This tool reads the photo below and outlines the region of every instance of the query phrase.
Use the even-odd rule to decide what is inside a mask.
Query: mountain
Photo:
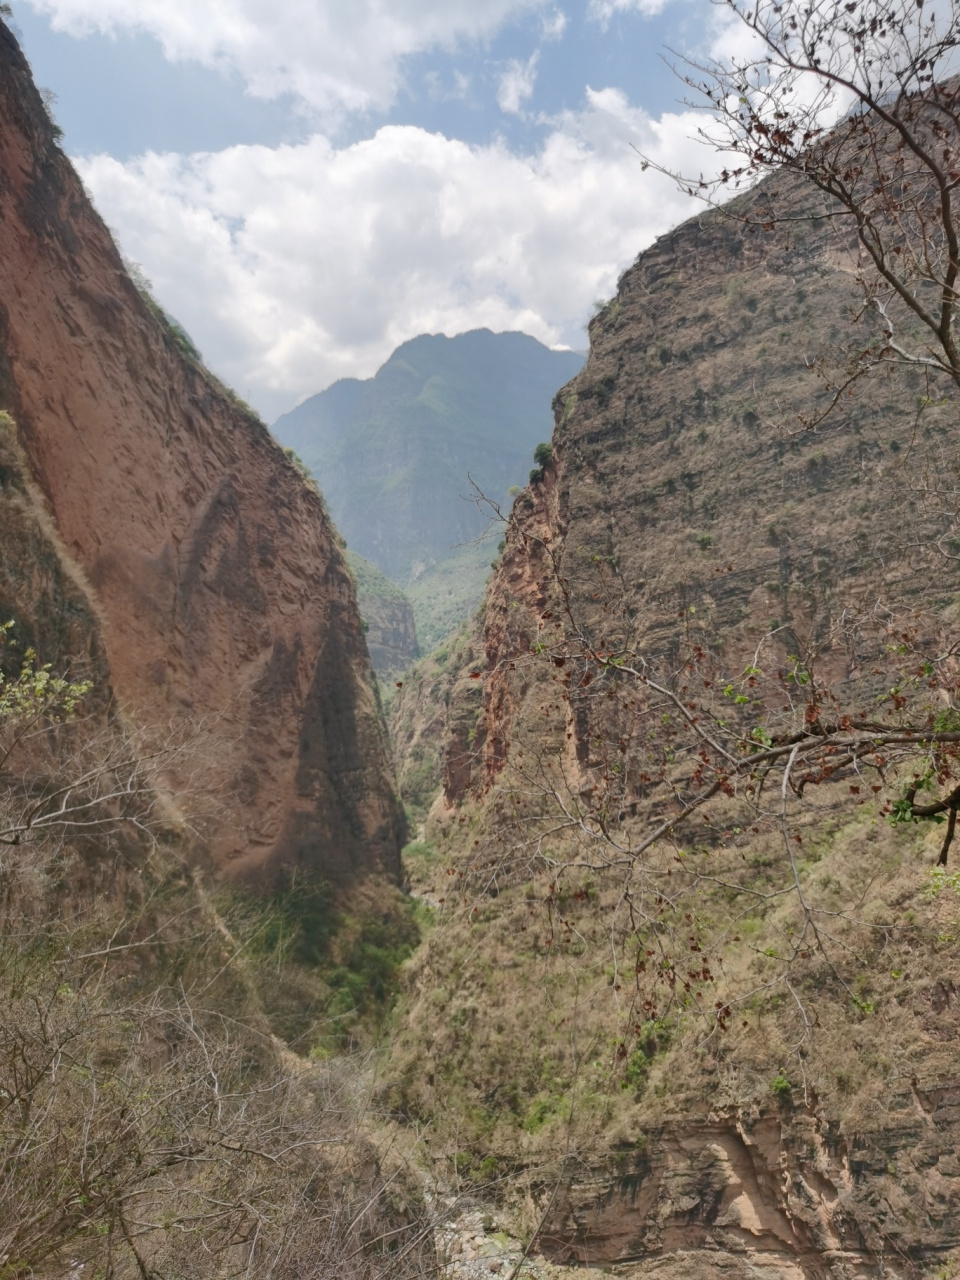
[[[960,1186],[954,1154],[960,1133],[955,1046],[960,1027],[957,896],[941,892],[934,868],[944,833],[897,815],[928,767],[954,777],[956,764],[829,755],[821,772],[767,774],[759,764],[743,799],[731,777],[766,742],[763,716],[801,717],[785,753],[818,741],[831,714],[898,721],[905,690],[932,705],[926,725],[952,723],[952,675],[936,663],[954,650],[960,594],[944,549],[960,546],[944,479],[957,465],[955,388],[928,388],[917,371],[883,369],[840,400],[834,417],[812,421],[829,400],[813,358],[857,342],[858,289],[851,256],[798,180],[776,179],[793,218],[750,233],[728,209],[695,218],[644,251],[591,325],[588,365],[557,395],[553,459],[516,500],[480,615],[409,674],[390,711],[404,794],[422,826],[407,863],[414,890],[436,908],[438,925],[412,967],[410,994],[392,1045],[393,1106],[444,1139],[461,1177],[526,1180],[543,1207],[537,1249],[555,1262],[664,1277],[881,1275],[922,1276],[960,1242]],[[680,822],[687,778],[710,764],[713,738],[749,715],[712,796]],[[825,687],[823,712],[804,690]],[[743,201],[763,209],[764,186]]]
[[[268,889],[283,868],[299,867],[333,885],[374,870],[396,880],[402,829],[354,586],[322,501],[253,413],[208,374],[155,304],[139,292],[64,153],[13,35],[0,23],[0,399],[15,426],[2,496],[21,532],[4,546],[0,609],[44,661],[87,665],[108,700],[134,722],[174,741],[187,725],[202,725],[208,738],[202,773],[169,765],[164,787],[216,816],[204,832],[206,853],[220,872]],[[12,549],[36,547],[36,567],[15,565]]]
[[[527,335],[476,330],[453,337],[425,334],[401,345],[371,380],[342,380],[279,419],[272,429],[279,440],[296,451],[315,475],[336,524],[350,546],[402,587],[417,581],[433,565],[447,559],[454,548],[480,535],[489,521],[471,500],[471,478],[483,493],[502,503],[510,486],[526,481],[534,447],[551,433],[551,396],[582,367],[583,357],[577,353],[552,351]],[[479,601],[480,590],[474,586],[473,604]]]

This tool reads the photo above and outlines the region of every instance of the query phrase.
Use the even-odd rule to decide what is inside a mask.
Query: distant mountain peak
[[[534,447],[553,433],[551,401],[556,391],[580,371],[585,357],[580,353],[552,350],[528,334],[478,328],[458,335],[422,334],[401,344],[370,380],[341,379],[278,420],[273,429],[280,442],[295,449],[311,469],[349,546],[402,586],[412,582],[417,567],[438,565],[483,531],[486,518],[468,498],[472,478],[491,498],[504,499],[510,486],[526,480]],[[471,575],[475,578],[490,562],[481,556]],[[482,590],[482,577],[471,592]]]

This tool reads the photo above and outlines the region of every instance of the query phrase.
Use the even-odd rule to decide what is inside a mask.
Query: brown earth
[[[216,865],[227,875],[261,882],[283,864],[299,864],[334,882],[371,868],[396,876],[402,829],[353,584],[322,503],[253,414],[180,349],[175,333],[133,286],[109,234],[62,152],[22,54],[6,26],[0,25],[0,403],[16,420],[19,441],[66,551],[92,585],[111,686],[121,707],[144,722],[203,721],[210,741],[208,782],[221,807],[208,841]]]

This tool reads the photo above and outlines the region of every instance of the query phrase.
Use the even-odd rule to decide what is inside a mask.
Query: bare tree
[[[113,847],[142,848],[175,831],[180,839],[201,837],[206,826],[222,814],[230,799],[217,799],[207,781],[211,722],[200,720],[141,725],[98,696],[90,681],[67,671],[58,675],[29,648],[6,676],[0,664],[0,882],[13,866],[23,872],[34,850],[41,862],[49,861],[54,848],[95,849],[100,862]],[[4,652],[15,624],[0,625],[0,662],[10,654]]]
[[[863,317],[873,320],[871,336],[849,355],[844,385],[881,362],[918,366],[960,385],[960,350],[957,331],[960,230],[956,191],[960,180],[960,12],[954,0],[942,5],[915,0],[721,0],[720,4],[745,31],[747,52],[724,58],[680,62],[677,71],[709,118],[699,135],[711,149],[732,158],[716,178],[671,173],[687,191],[717,205],[769,174],[774,176],[753,198],[721,206],[758,232],[810,219],[831,225],[849,257],[861,288]],[[803,198],[803,190],[820,197],[818,203]]]
[[[277,1280],[408,1280],[435,1273],[434,1226],[407,1164],[372,1143],[367,1065],[356,1059],[311,1064],[280,1043],[263,1014],[245,956],[258,926],[252,906],[244,912],[246,936],[238,939],[224,924],[195,867],[187,873],[191,833],[158,790],[158,776],[189,773],[196,740],[167,740],[149,749],[133,725],[82,713],[90,682],[58,674],[28,651],[0,682],[0,915],[0,1272],[11,1279],[94,1272],[107,1280],[262,1276]]]
[[[240,1022],[195,1005],[186,991],[158,987],[137,997],[129,974],[106,974],[96,955],[72,955],[67,931],[48,928],[44,934],[7,940],[0,948],[0,1135],[0,1265],[9,1277],[62,1274],[65,1267],[95,1266],[108,1276],[220,1275],[290,1277],[412,1277],[424,1274],[433,1253],[430,1225],[390,1190],[365,1131],[364,1104],[354,1063],[302,1064],[296,1072],[277,1062],[272,1045]],[[394,1178],[394,1191],[411,1189]]]

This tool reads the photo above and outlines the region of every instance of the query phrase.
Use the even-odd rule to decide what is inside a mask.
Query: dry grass
[[[479,816],[467,806],[446,826],[434,824],[434,858],[419,857],[408,869],[415,891],[435,906],[436,926],[408,969],[409,988],[393,1032],[388,1073],[392,1106],[403,1119],[431,1123],[431,1148],[469,1180],[494,1182],[505,1170],[560,1161],[569,1153],[631,1146],[644,1130],[711,1110],[776,1107],[782,1096],[815,1105],[852,1131],[881,1127],[892,1100],[937,1086],[957,1074],[952,1046],[960,1026],[959,896],[949,885],[937,889],[932,873],[938,850],[937,835],[918,826],[893,828],[868,805],[838,820],[810,821],[805,829],[800,883],[825,935],[823,947],[786,962],[799,922],[796,895],[769,896],[783,884],[783,854],[772,843],[754,842],[704,854],[711,877],[741,886],[738,892],[689,874],[671,918],[662,917],[659,946],[675,945],[677,964],[689,962],[688,938],[696,935],[696,968],[708,962],[714,981],[672,984],[633,974],[637,935],[614,917],[623,882],[570,876],[564,889],[552,892],[546,876],[502,878],[497,896],[486,892],[461,851]],[[718,1002],[730,1009],[722,1030],[714,1014]]]

